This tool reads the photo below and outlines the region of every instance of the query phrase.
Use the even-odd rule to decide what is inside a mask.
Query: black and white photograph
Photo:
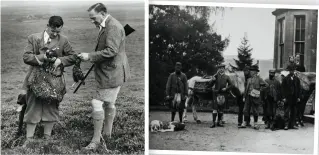
[[[144,154],[145,148],[145,130],[144,91],[145,85],[144,81],[145,40],[145,0],[134,0],[118,1],[114,0],[100,1],[60,1],[48,0],[46,1],[1,1],[1,154]]]
[[[313,8],[285,7],[281,5],[275,5],[264,7],[245,6],[225,5],[184,5],[180,3],[166,4],[149,4],[149,133],[149,150],[203,151],[224,152],[259,153],[314,154],[315,118],[315,94],[317,47],[318,10]]]

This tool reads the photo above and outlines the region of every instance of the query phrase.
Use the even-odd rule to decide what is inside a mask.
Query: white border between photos
[[[315,98],[316,99],[315,101],[317,105],[316,107],[315,105],[315,117],[314,124],[315,122],[315,127],[314,132],[315,130],[314,137],[314,155],[319,155],[319,105],[318,107],[319,99],[319,95],[318,91],[316,91]],[[319,55],[317,51],[318,51],[319,43],[319,35],[318,30],[319,26],[318,20],[319,22],[319,15],[317,18],[317,43],[316,52],[317,56],[316,59],[316,63],[318,66]],[[316,88],[319,88],[319,83],[317,82],[318,80],[318,76],[316,76]],[[319,67],[316,67],[316,73],[319,73]],[[317,6],[318,7],[319,9],[319,6]],[[318,11],[319,13],[319,10]]]
[[[149,151],[149,1],[147,0],[145,0],[145,6],[144,10],[145,14],[145,39],[144,37],[145,45],[145,64],[144,69],[145,67],[145,73],[144,78],[145,76],[145,83],[144,81],[145,87],[145,110],[144,108],[145,114],[145,141],[145,155],[149,155],[150,154]]]
[[[147,3],[148,0],[144,3],[148,6],[145,9],[145,38],[145,55],[146,53],[145,62],[145,86],[146,84],[145,91],[145,97],[146,103],[145,101],[146,106],[145,113],[145,147],[146,149],[145,154],[171,154],[169,155],[178,154],[210,154],[214,153],[214,155],[246,154],[267,155],[282,155],[284,154],[272,153],[260,153],[228,152],[224,152],[202,151],[187,151],[165,150],[149,150],[149,128],[148,130],[149,123],[149,91],[148,87],[149,81],[149,71],[148,73],[149,65],[149,58],[148,60],[149,46],[148,42],[149,40],[149,36],[146,36],[149,32],[149,24],[148,19],[149,9],[149,5],[175,5],[186,6],[184,5],[193,6],[214,6],[235,7],[258,8],[280,8],[303,9],[314,9],[319,10],[319,5],[295,5],[273,4],[262,4],[240,3],[227,3],[205,2],[201,2],[179,1],[153,1],[151,0]],[[313,155],[319,155],[318,148],[319,144],[318,139],[319,135],[318,131],[319,121],[317,118],[319,118],[319,106],[316,106],[315,111],[316,111],[315,118],[314,138]],[[317,33],[317,50],[319,43],[319,33]],[[317,60],[316,62],[318,65],[319,55],[317,52]],[[319,99],[318,92],[316,92],[316,99]],[[316,68],[316,73],[319,73],[319,67]],[[316,88],[319,88],[319,82],[316,83]],[[318,81],[318,78],[315,80]],[[317,27],[318,29],[318,22]],[[295,141],[298,142],[298,140]],[[318,20],[319,22],[319,17]]]

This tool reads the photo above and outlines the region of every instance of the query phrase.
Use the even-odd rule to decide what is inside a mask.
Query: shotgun
[[[81,81],[74,91],[73,93],[76,93],[78,89],[79,89],[82,84],[84,84],[84,82],[87,77],[94,67],[94,64],[93,64],[88,71],[84,77],[83,81],[82,79]],[[136,30],[134,29],[130,26],[127,24],[124,26],[125,35],[127,36],[134,32]]]

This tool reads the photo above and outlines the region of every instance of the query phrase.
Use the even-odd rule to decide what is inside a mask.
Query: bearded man
[[[273,127],[276,112],[277,104],[280,99],[280,94],[281,90],[279,81],[275,79],[275,70],[269,70],[269,78],[268,78],[264,81],[269,84],[265,91],[265,99],[264,114],[266,121],[266,129]]]

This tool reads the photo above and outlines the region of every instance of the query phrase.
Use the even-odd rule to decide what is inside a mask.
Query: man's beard
[[[174,71],[178,74],[180,74],[182,72],[179,70]]]

